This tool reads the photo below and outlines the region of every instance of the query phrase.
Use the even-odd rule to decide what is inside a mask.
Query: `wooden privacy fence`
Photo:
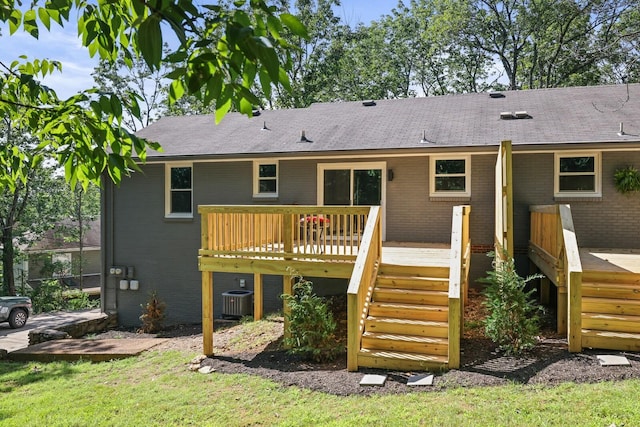
[[[199,254],[206,257],[221,257],[283,259],[316,259],[336,261],[345,260],[354,261],[362,244],[364,226],[369,214],[369,207],[293,206],[239,206],[205,205],[198,208],[202,221],[201,248]]]
[[[582,267],[571,212],[569,205],[530,206],[531,222],[529,249],[529,257],[538,267],[558,288],[558,321],[559,329],[567,329],[568,337],[569,351],[578,352],[582,349],[581,337],[582,321]]]

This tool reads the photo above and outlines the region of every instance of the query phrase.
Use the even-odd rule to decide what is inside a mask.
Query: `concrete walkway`
[[[0,348],[10,352],[21,349],[26,348],[29,342],[28,336],[30,330],[43,328],[52,329],[59,325],[89,320],[97,319],[102,316],[100,309],[85,310],[70,312],[60,312],[46,313],[33,316],[29,318],[25,327],[17,329],[11,329],[8,323],[0,323]]]

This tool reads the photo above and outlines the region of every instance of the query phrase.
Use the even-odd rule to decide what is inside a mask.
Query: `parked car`
[[[8,322],[11,328],[22,328],[26,323],[28,318],[32,313],[32,303],[30,298],[21,296],[11,296],[7,297],[0,297],[0,322]]]

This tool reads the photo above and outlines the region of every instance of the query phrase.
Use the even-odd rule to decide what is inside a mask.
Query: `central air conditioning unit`
[[[253,291],[243,290],[233,290],[222,293],[222,318],[239,318],[250,315],[252,314],[253,302]]]

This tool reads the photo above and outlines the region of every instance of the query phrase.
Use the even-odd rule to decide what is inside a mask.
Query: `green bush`
[[[100,301],[92,301],[86,293],[76,289],[70,289],[58,280],[53,279],[51,280],[43,281],[41,285],[32,291],[29,295],[32,301],[34,313],[39,313],[66,310],[79,310],[98,307]]]
[[[335,338],[336,323],[325,299],[320,297],[313,293],[313,283],[300,276],[294,276],[293,295],[283,294],[282,298],[287,302],[290,308],[290,313],[286,315],[288,322],[288,329],[289,335],[285,338],[284,343],[290,353],[300,355],[306,359],[318,362],[333,360],[339,353],[339,346]]]
[[[517,274],[513,258],[506,256],[503,262],[495,259],[495,252],[489,255],[494,257],[493,270],[487,272],[488,276],[479,280],[490,285],[483,291],[487,297],[485,303],[489,313],[485,321],[485,334],[508,355],[517,355],[534,346],[536,337],[539,331],[539,315],[542,308],[534,302],[532,295],[536,289],[525,290],[527,283],[542,276],[534,275],[523,278]]]
[[[614,174],[614,181],[616,189],[622,194],[626,194],[640,191],[640,173],[637,169],[632,166],[628,166],[621,168],[617,169]]]

